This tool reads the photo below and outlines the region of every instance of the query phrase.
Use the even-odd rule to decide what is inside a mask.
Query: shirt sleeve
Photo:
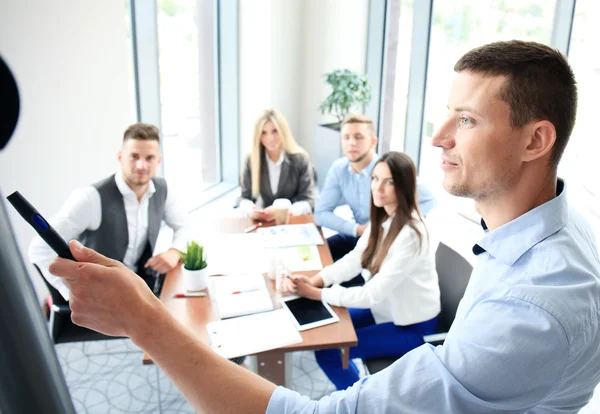
[[[410,352],[386,369],[360,380],[347,390],[336,392],[317,401],[312,401],[292,391],[279,387],[272,395],[266,413],[332,413],[347,414],[360,412],[379,413],[526,413],[538,405],[560,382],[569,358],[569,344],[564,330],[560,323],[548,312],[522,299],[508,297],[500,299],[483,301],[476,305],[458,327],[452,327],[444,344],[435,348],[426,344]]]
[[[312,213],[312,209],[310,203],[306,201],[297,201],[292,204],[291,209],[291,214],[295,216],[302,215],[307,215]]]
[[[336,306],[359,308],[365,309],[370,308],[386,299],[395,288],[413,273],[415,258],[419,249],[420,241],[417,235],[412,228],[406,226],[393,242],[387,255],[380,268],[378,273],[362,286],[346,288],[339,285],[335,285],[322,291],[322,300]]]
[[[437,203],[435,195],[422,183],[417,183],[417,193],[419,208],[422,214],[425,216],[435,207]]]
[[[343,234],[356,235],[356,224],[350,221],[345,220],[334,213],[335,208],[339,206],[342,200],[342,193],[336,168],[334,164],[329,170],[323,187],[315,206],[315,221],[317,225],[329,228]]]
[[[368,226],[364,233],[359,239],[354,249],[333,264],[326,267],[319,272],[319,276],[321,276],[324,282],[324,286],[330,286],[334,284],[338,284],[350,280],[362,272],[362,255],[367,246],[370,230],[370,226]],[[323,298],[325,298],[329,290],[327,287],[322,290]]]
[[[100,226],[101,216],[101,205],[99,193],[94,187],[91,186],[73,191],[72,193],[56,215],[48,221],[64,240],[68,242],[73,239],[78,239],[87,230],[96,230]],[[67,301],[69,298],[69,292],[62,279],[51,274],[48,269],[57,256],[55,252],[47,245],[39,235],[36,235],[32,241],[29,248],[29,258],[31,262],[37,265],[42,274],[51,285],[57,289]]]
[[[187,210],[181,201],[181,199],[173,189],[169,186],[167,193],[167,197],[165,203],[165,222],[174,232],[171,247],[182,252],[186,252],[186,244],[190,238],[190,218]]]

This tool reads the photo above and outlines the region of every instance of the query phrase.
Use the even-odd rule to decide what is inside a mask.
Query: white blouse
[[[438,315],[440,311],[440,295],[437,273],[435,269],[435,251],[438,245],[429,239],[424,223],[417,218],[417,227],[422,235],[422,243],[419,251],[419,236],[408,224],[403,227],[390,247],[378,273],[372,276],[368,270],[362,268],[361,257],[367,246],[371,227],[369,225],[351,252],[333,264],[323,269],[319,274],[327,287],[322,290],[322,300],[335,306],[371,309],[377,324],[392,322],[396,325],[404,326],[426,321]],[[338,284],[353,278],[360,273],[367,283],[359,287],[344,288]],[[388,232],[392,218],[383,223],[384,235]]]

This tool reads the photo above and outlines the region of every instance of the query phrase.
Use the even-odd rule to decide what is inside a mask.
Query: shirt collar
[[[373,158],[369,164],[362,170],[358,173],[354,171],[350,162],[348,160],[348,165],[347,167],[348,171],[352,174],[358,174],[370,177],[373,169],[378,160],[378,156],[376,152]]]
[[[282,151],[280,155],[280,158],[275,162],[271,160],[271,159],[265,151],[265,156],[267,163],[271,165],[272,166],[277,167],[281,166],[283,162],[287,159],[285,152],[286,151]]]
[[[524,254],[539,242],[562,229],[567,224],[568,214],[568,208],[566,196],[566,183],[561,179],[557,180],[557,196],[545,203],[492,231],[488,231],[485,223],[482,218],[482,226],[486,232],[483,238],[472,248],[475,255],[486,252],[510,267]]]
[[[393,216],[389,217],[388,217],[381,225],[384,230],[388,230],[391,224],[393,217]]]
[[[119,190],[123,196],[131,195],[135,196],[135,192],[128,186],[123,177],[121,169],[115,175],[115,182]],[[145,193],[148,197],[152,196],[156,192],[155,186],[153,180],[150,180],[148,187]]]

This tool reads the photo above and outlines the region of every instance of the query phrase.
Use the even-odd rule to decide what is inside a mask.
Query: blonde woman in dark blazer
[[[296,144],[285,118],[282,114],[273,109],[266,109],[255,122],[252,151],[246,159],[241,180],[242,193],[239,208],[253,219],[263,221],[270,221],[274,219],[273,210],[271,206],[274,200],[278,198],[286,198],[292,202],[291,215],[309,214],[313,212],[315,197],[315,187],[313,177],[313,169],[305,151]]]

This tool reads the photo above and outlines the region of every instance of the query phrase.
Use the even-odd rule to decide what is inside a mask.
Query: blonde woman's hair
[[[347,115],[341,123],[340,128],[347,124],[351,124],[358,123],[367,125],[368,130],[372,137],[376,137],[376,131],[373,122],[372,118],[362,114],[351,114],[353,113]]]
[[[286,119],[281,113],[274,109],[266,109],[258,118],[255,123],[252,150],[250,154],[251,177],[252,185],[252,197],[257,198],[260,194],[261,155],[264,150],[261,143],[261,136],[265,123],[271,121],[275,126],[282,140],[282,149],[285,153],[294,154],[305,151],[296,144]]]

